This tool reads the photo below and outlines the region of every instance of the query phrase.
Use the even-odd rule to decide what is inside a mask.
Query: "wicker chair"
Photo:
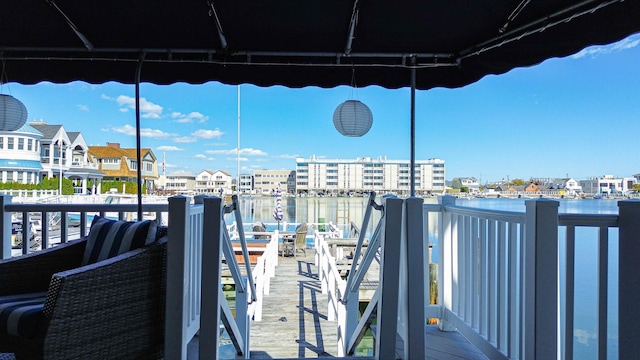
[[[0,353],[15,353],[17,359],[156,359],[163,358],[165,319],[166,249],[167,237],[163,236],[152,244],[90,265],[80,266],[87,238],[74,241],[27,255],[0,261],[0,296],[39,292],[47,292],[43,313],[34,337],[28,338],[4,333],[0,335]]]

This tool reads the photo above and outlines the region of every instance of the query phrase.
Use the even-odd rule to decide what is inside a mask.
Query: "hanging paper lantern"
[[[23,126],[26,121],[28,114],[25,105],[20,101],[9,95],[0,94],[0,131],[14,131]]]
[[[359,137],[365,135],[370,129],[372,125],[372,112],[366,105],[359,101],[355,100],[347,100],[338,106],[334,112],[333,117],[333,122],[335,127],[342,135],[352,137]]]

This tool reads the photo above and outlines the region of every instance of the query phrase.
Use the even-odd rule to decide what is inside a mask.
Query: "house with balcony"
[[[80,132],[67,132],[63,125],[50,125],[41,121],[39,122],[32,122],[28,125],[41,133],[39,157],[42,167],[41,179],[45,177],[50,178],[58,177],[62,176],[72,180],[75,193],[83,194],[88,192],[96,193],[100,187],[104,174],[98,167],[96,163],[89,158],[88,153],[88,147],[84,138]]]
[[[97,164],[99,170],[104,173],[104,180],[137,182],[138,170],[137,153],[135,148],[121,148],[119,143],[107,143],[107,146],[90,146],[88,149],[88,157],[91,162]],[[151,150],[152,149],[142,148],[141,153],[142,168],[141,166],[142,186],[148,190],[155,189],[158,178],[157,158]]]
[[[215,171],[207,170],[203,170],[195,176],[195,191],[200,194],[219,195],[232,192],[232,185],[233,181],[232,177],[228,172],[220,170]]]

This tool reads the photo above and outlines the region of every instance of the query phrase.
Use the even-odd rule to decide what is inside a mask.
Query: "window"
[[[14,149],[14,138],[12,137],[8,137],[7,140],[8,140],[7,143],[7,149],[12,150]]]
[[[27,149],[28,151],[32,151],[33,149],[33,139],[28,139],[27,144]]]
[[[131,161],[130,164],[130,168],[133,170],[137,170],[137,161]]]
[[[22,183],[23,181],[23,172],[19,171],[17,173],[17,181],[18,183]]]
[[[22,138],[18,138],[18,148],[16,149],[20,150],[24,150],[24,139]]]
[[[3,149],[4,148],[4,144],[3,143],[4,137],[0,137],[0,149]]]

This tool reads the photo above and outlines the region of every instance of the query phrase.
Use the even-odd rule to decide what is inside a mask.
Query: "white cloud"
[[[205,159],[207,158],[206,155],[202,154],[197,154],[193,157],[200,159]]]
[[[295,154],[291,155],[285,154],[280,155],[275,156],[276,158],[289,159],[295,159],[300,157],[300,155]]]
[[[176,122],[181,123],[205,123],[210,118],[198,112],[192,112],[188,114],[183,114],[179,112],[174,112],[170,115]]]
[[[161,117],[163,109],[162,106],[153,103],[149,101],[146,98],[142,97],[140,99],[140,110],[142,118],[152,118],[156,119]],[[135,98],[123,95],[119,95],[115,100],[120,107],[120,111],[125,112],[130,109],[135,111]],[[114,100],[111,98],[104,95],[101,97],[108,100]]]
[[[88,105],[80,104],[78,105],[77,106],[78,110],[88,112],[89,110],[89,109]]]
[[[587,56],[596,57],[602,55],[621,51],[633,48],[640,44],[640,38],[635,38],[632,36],[612,44],[601,46],[594,46],[588,47],[573,55],[571,57],[575,59],[582,58]]]
[[[184,149],[175,146],[163,145],[157,147],[157,150],[162,151],[184,151]]]
[[[210,130],[201,129],[192,133],[191,135],[197,138],[202,139],[209,139],[218,138],[218,139],[225,133],[219,130],[220,129]]]
[[[230,161],[234,161],[238,160],[242,162],[246,162],[250,160],[247,158],[246,158],[241,157],[237,159],[235,158],[228,158],[225,160]]]
[[[160,130],[156,130],[149,128],[141,128],[140,132],[142,137],[155,138],[167,138],[171,136],[171,134],[165,132]],[[112,131],[123,134],[131,136],[136,136],[136,128],[127,124],[121,127],[112,127]]]
[[[197,139],[193,137],[183,136],[181,137],[176,137],[172,139],[174,141],[172,142],[181,143],[193,143],[197,141]]]
[[[269,155],[265,152],[261,150],[250,148],[246,148],[244,149],[240,149],[240,155],[251,156],[266,156]],[[217,155],[236,155],[237,153],[237,149],[229,149],[225,150],[209,150],[205,151],[206,154]]]

